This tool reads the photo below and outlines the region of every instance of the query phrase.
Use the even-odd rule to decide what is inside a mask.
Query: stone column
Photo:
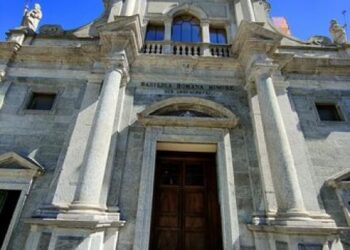
[[[285,127],[283,121],[276,94],[269,66],[263,66],[257,69],[254,75],[255,79],[262,119],[265,137],[272,175],[273,182],[275,190],[279,214],[290,217],[305,217],[306,215],[303,199],[300,188],[292,154]]]
[[[241,0],[242,7],[244,18],[245,19],[249,21],[255,22],[255,18],[254,9],[251,0]]]
[[[79,185],[75,195],[75,198],[70,209],[73,210],[104,210],[106,205],[100,203],[101,194],[106,168],[113,130],[117,107],[119,90],[123,74],[121,70],[118,69],[107,72],[105,77],[94,119],[89,137],[88,145],[86,150],[85,159],[79,182]]]
[[[210,45],[210,35],[209,22],[205,21],[203,21],[201,22],[202,40],[203,46],[203,50],[202,52],[204,56],[211,56],[209,45]]]

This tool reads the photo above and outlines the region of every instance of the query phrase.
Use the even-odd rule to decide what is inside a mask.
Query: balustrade
[[[156,55],[165,54],[169,54],[181,56],[203,56],[203,52],[205,48],[209,48],[207,44],[195,43],[185,43],[173,42],[153,41],[155,42],[150,41],[146,41],[142,50],[142,53],[147,54],[152,54]],[[231,57],[231,50],[230,45],[214,45],[209,45],[210,55],[208,56],[215,57]],[[168,45],[169,50],[164,49]]]

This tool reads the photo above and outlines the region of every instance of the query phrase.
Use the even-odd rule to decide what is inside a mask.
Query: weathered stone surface
[[[33,177],[23,170],[20,174],[13,169],[0,168],[0,189],[15,189],[23,192],[13,217],[5,244],[7,249],[50,249],[119,249],[149,249],[153,209],[152,205],[157,147],[167,145],[167,150],[216,153],[217,182],[224,249],[284,249],[346,249],[349,234],[339,234],[339,228],[349,226],[349,218],[342,194],[350,188],[347,183],[350,141],[350,63],[348,46],[331,46],[298,42],[282,35],[267,20],[267,1],[247,1],[208,0],[204,2],[127,0],[106,2],[104,15],[90,24],[73,31],[64,31],[59,25],[43,25],[38,34],[11,31],[21,45],[10,42],[0,43],[0,156],[11,151],[33,158],[45,168],[45,174]],[[180,14],[193,15],[199,20],[202,37],[202,43],[175,43],[171,41],[172,19]],[[56,97],[51,110],[28,110],[33,93],[55,93]],[[317,102],[334,104],[342,121],[322,121],[315,106]],[[142,41],[148,24],[164,24],[164,41]],[[226,31],[228,45],[210,44],[210,31],[213,26]],[[333,177],[341,172],[343,179]],[[169,101],[169,106],[158,106]]]

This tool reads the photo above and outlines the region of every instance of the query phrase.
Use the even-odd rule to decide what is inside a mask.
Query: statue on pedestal
[[[347,41],[346,35],[345,28],[339,25],[336,20],[332,19],[330,23],[330,27],[329,30],[332,36],[333,40],[335,44],[345,44]]]
[[[42,19],[42,14],[41,7],[37,2],[34,6],[34,9],[30,10],[27,7],[25,10],[23,20],[21,25],[35,32],[38,26],[41,19]]]

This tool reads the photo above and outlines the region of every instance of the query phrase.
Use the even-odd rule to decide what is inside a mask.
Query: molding
[[[33,159],[26,157],[20,155],[14,152],[9,152],[4,154],[0,155],[0,176],[7,175],[13,176],[20,175],[29,175],[24,172],[28,171],[32,173],[31,176],[39,176],[44,174],[45,170],[43,166]],[[21,167],[24,169],[13,168],[5,166],[2,166],[7,163],[11,163],[16,164]]]
[[[110,220],[87,220],[71,219],[73,220],[65,219],[42,218],[29,218],[24,220],[25,223],[34,225],[47,226],[53,227],[53,226],[66,228],[73,229],[71,228],[88,229],[96,229],[113,228],[117,228],[122,227],[125,225],[125,221],[120,221],[119,218],[119,214],[117,214],[110,218]]]
[[[334,175],[325,181],[326,185],[330,186],[334,188],[338,188],[341,186],[345,186],[343,185],[350,187],[350,181],[346,181],[344,180],[350,178],[350,170],[348,169],[345,170],[340,172]]]
[[[211,129],[196,129],[196,134],[192,136],[191,128],[178,128],[168,131],[155,127],[147,127],[145,137],[143,152],[142,168],[136,220],[135,234],[133,248],[135,250],[145,250],[149,248],[150,233],[151,227],[151,221],[155,166],[157,147],[157,142],[171,142],[213,144],[217,144],[217,165],[218,193],[222,222],[222,232],[224,249],[240,250],[240,246],[239,241],[240,229],[239,225],[238,210],[236,202],[236,195],[233,172],[230,136],[228,130],[222,129],[215,130]],[[187,133],[182,133],[187,130]]]
[[[192,97],[175,97],[173,98],[169,98],[151,105],[142,112],[138,114],[139,121],[145,126],[155,125],[162,126],[181,126],[185,127],[189,126],[219,128],[235,128],[240,120],[230,110],[219,104],[205,99]],[[155,112],[166,109],[170,111],[183,110],[197,111],[203,113],[208,114],[209,117],[184,117],[164,115],[164,116],[155,114]]]
[[[346,231],[350,229],[349,227],[326,227],[304,226],[286,226],[264,225],[253,225],[249,224],[251,225],[247,225],[248,229],[254,232],[265,233],[287,234],[289,235],[293,234],[294,235],[322,235],[329,236],[330,234],[337,235],[342,231]]]
[[[43,167],[37,162],[33,159],[26,157],[20,155],[14,152],[8,152],[0,155],[0,189],[7,190],[13,190],[20,191],[20,196],[18,200],[4,239],[1,249],[6,249],[10,241],[12,233],[20,219],[22,211],[24,208],[26,199],[29,194],[33,182],[33,178],[42,175],[45,171]],[[10,162],[10,166],[6,165]]]
[[[190,14],[196,17],[201,20],[207,20],[209,16],[200,6],[186,3],[183,4],[178,6],[177,6],[169,10],[169,9],[165,12],[162,13],[170,18],[171,18],[178,15],[185,14]]]

